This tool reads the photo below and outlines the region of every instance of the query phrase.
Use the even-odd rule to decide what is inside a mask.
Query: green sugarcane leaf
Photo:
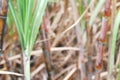
[[[59,0],[48,0],[48,2],[57,2]]]
[[[101,8],[105,1],[106,0],[99,0],[99,1],[96,8],[95,9],[92,14],[89,21],[89,26],[92,26],[93,23]]]
[[[27,7],[26,12],[25,19],[26,19],[24,23],[25,35],[27,39],[26,42],[28,46],[29,43],[29,34],[28,34],[30,26],[31,21],[30,17],[31,19],[32,13],[33,8],[34,0],[29,0],[28,3],[29,4],[25,7]]]
[[[111,51],[110,60],[109,72],[112,72],[113,68],[112,70],[114,63],[114,58],[116,45],[117,35],[120,23],[120,11],[119,11],[116,17],[114,26],[113,30],[112,41]]]
[[[33,19],[32,23],[32,27],[33,26],[31,30],[32,30],[31,33],[32,31],[31,36],[31,38],[30,41],[31,39],[30,43],[31,41],[30,45],[33,46],[35,40],[40,26],[42,19],[43,13],[44,15],[45,8],[47,4],[47,0],[39,0],[37,4],[36,8]]]
[[[20,25],[20,23],[17,16],[14,8],[12,2],[12,0],[9,0],[9,8],[13,17],[13,19],[15,23],[17,31],[19,36],[20,42],[22,47],[24,47],[24,43],[23,45],[24,41],[23,36],[20,35],[23,35],[23,31]]]

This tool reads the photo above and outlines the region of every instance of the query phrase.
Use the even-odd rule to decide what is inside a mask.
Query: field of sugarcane
[[[0,0],[0,80],[120,80],[120,0]]]

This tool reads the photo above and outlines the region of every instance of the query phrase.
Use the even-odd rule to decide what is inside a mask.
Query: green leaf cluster
[[[27,49],[29,50],[29,52],[32,50],[34,43],[36,39],[37,34],[40,26],[41,20],[42,22],[42,17],[44,13],[45,8],[47,4],[47,0],[9,0],[9,9],[12,15],[13,19],[15,23],[19,38],[21,45],[23,51]]]

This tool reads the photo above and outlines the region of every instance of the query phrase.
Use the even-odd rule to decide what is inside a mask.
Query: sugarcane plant
[[[34,45],[34,43],[36,39],[36,37],[38,33],[39,27],[41,23],[42,17],[44,13],[45,8],[47,3],[47,0],[9,0],[9,11],[11,12],[14,22],[16,26],[17,34],[18,32],[19,39],[21,46],[23,58],[24,70],[24,80],[30,80],[30,52],[31,52]]]
[[[4,34],[6,23],[7,16],[8,4],[8,0],[0,0],[0,32],[1,36],[0,41],[0,58],[3,52],[3,40]]]
[[[98,44],[99,42],[98,47],[97,55],[96,64],[96,69],[98,76],[96,76],[96,79],[100,79],[100,73],[102,69],[103,57],[104,51],[105,53],[105,48],[106,38],[107,36],[106,35],[108,31],[110,24],[109,23],[109,19],[111,15],[110,4],[111,6],[111,0],[106,0],[104,9],[103,13],[102,24],[100,35],[98,39]]]
[[[50,46],[51,47],[50,45],[50,41],[46,39],[48,39],[48,29],[49,31],[47,24],[47,15],[46,17],[44,14],[43,19],[40,30],[40,34],[42,39],[47,41],[43,41],[42,44],[42,48],[43,52],[44,60],[46,66],[46,70],[48,75],[47,80],[54,80],[53,70],[53,66],[51,56]]]

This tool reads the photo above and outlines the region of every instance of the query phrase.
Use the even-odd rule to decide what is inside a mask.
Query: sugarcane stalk
[[[85,17],[85,27],[87,35],[87,43],[88,57],[88,64],[87,62],[88,70],[88,80],[91,80],[92,79],[93,65],[92,58],[93,48],[93,44],[92,46],[93,40],[92,42],[93,36],[92,38],[93,34],[93,27],[91,26],[89,26],[88,22],[89,18],[88,11],[84,17]],[[88,0],[82,0],[82,1],[84,5],[84,9],[86,9],[88,4]]]
[[[98,47],[97,55],[96,64],[96,71],[98,75],[97,77],[96,75],[96,80],[100,79],[100,74],[102,70],[103,60],[103,55],[105,51],[106,37],[107,31],[108,33],[109,25],[109,19],[111,15],[110,4],[111,6],[111,0],[106,0],[104,9],[103,14],[102,22],[102,26],[100,32],[101,30],[100,35],[98,39],[98,44],[99,42]]]
[[[24,80],[30,80],[30,57],[28,47],[24,52],[23,50],[24,54],[23,52],[23,58],[24,70]]]
[[[0,17],[1,25],[0,23],[1,27],[0,25],[0,30],[2,33],[1,34],[0,47],[0,58],[1,60],[1,56],[3,52],[3,40],[5,31],[6,21],[7,17],[8,5],[8,0],[1,0],[0,3]]]
[[[81,39],[81,33],[79,33],[83,31],[80,31],[80,22],[77,26],[76,24],[75,30],[77,38],[77,43],[79,46],[78,59],[78,73],[80,69],[81,75],[78,75],[82,77],[80,78],[79,76],[80,80],[87,80],[86,71],[84,59],[84,49]],[[70,2],[73,8],[74,12],[74,20],[76,21],[79,16],[78,13],[76,4],[74,0],[70,0]]]
[[[46,21],[46,17],[44,15],[43,20],[43,22],[41,26],[41,30],[40,34],[41,34],[43,40],[47,40],[48,41],[43,41],[42,44],[42,48],[44,57],[45,65],[46,63],[46,68],[48,76],[47,80],[54,80],[52,68],[53,68],[52,65],[51,55],[50,46],[50,42],[46,39],[48,39],[48,29]]]

